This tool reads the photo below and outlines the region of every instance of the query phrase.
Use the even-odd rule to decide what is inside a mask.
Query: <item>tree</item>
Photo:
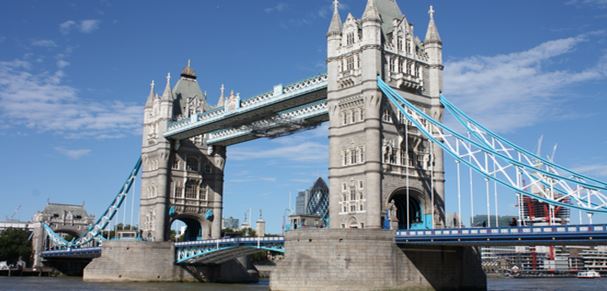
[[[21,229],[8,228],[4,232],[0,233],[0,261],[6,261],[10,264],[14,264],[18,261],[20,257],[25,261],[29,263],[30,258],[32,254],[32,250],[31,243],[29,240],[29,233],[25,230]]]

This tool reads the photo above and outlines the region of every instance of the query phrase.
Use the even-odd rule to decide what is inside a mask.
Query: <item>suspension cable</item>
[[[460,164],[458,160],[455,160],[456,165],[457,181],[457,191],[458,217],[457,219],[458,223],[457,227],[460,228],[462,227],[461,218],[461,183],[460,178],[461,180],[460,173]],[[459,156],[459,139],[456,143],[456,150]]]
[[[409,168],[410,164],[409,147],[408,126],[409,121],[405,118],[405,147],[406,163],[405,167],[406,171],[406,198],[407,212],[406,210],[407,216],[407,229],[410,229],[410,185]]]

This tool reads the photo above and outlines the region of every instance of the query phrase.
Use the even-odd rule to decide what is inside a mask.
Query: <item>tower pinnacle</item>
[[[166,78],[166,84],[165,89],[162,95],[162,99],[165,100],[172,100],[172,94],[170,82],[171,78],[170,72],[168,72]]]
[[[342,25],[341,18],[339,14],[339,2],[338,0],[334,0],[333,3],[333,13],[330,25],[328,32],[328,36],[341,34]]]
[[[225,102],[225,88],[223,82],[220,87],[220,94],[219,99],[217,105],[217,107],[221,107],[224,106]]]
[[[182,71],[181,74],[182,77],[190,79],[197,79],[195,71],[191,68],[191,60],[189,59],[188,58],[187,65]]]
[[[434,7],[430,5],[428,13],[430,18],[429,21],[428,28],[425,39],[424,43],[442,43],[434,18],[435,12]]]
[[[145,107],[151,107],[153,104],[155,96],[155,83],[153,79],[150,84],[150,92],[146,102]]]

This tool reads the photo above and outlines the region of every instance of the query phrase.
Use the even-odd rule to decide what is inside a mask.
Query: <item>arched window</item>
[[[187,160],[187,170],[194,171],[199,171],[199,160],[194,157],[188,157]]]

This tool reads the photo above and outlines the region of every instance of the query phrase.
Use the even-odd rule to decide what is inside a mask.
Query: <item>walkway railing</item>
[[[554,244],[597,244],[607,242],[607,225],[603,224],[597,225],[574,225],[503,227],[481,228],[465,228],[443,229],[421,230],[409,230],[397,231],[395,239],[398,244],[451,245],[505,245]]]

